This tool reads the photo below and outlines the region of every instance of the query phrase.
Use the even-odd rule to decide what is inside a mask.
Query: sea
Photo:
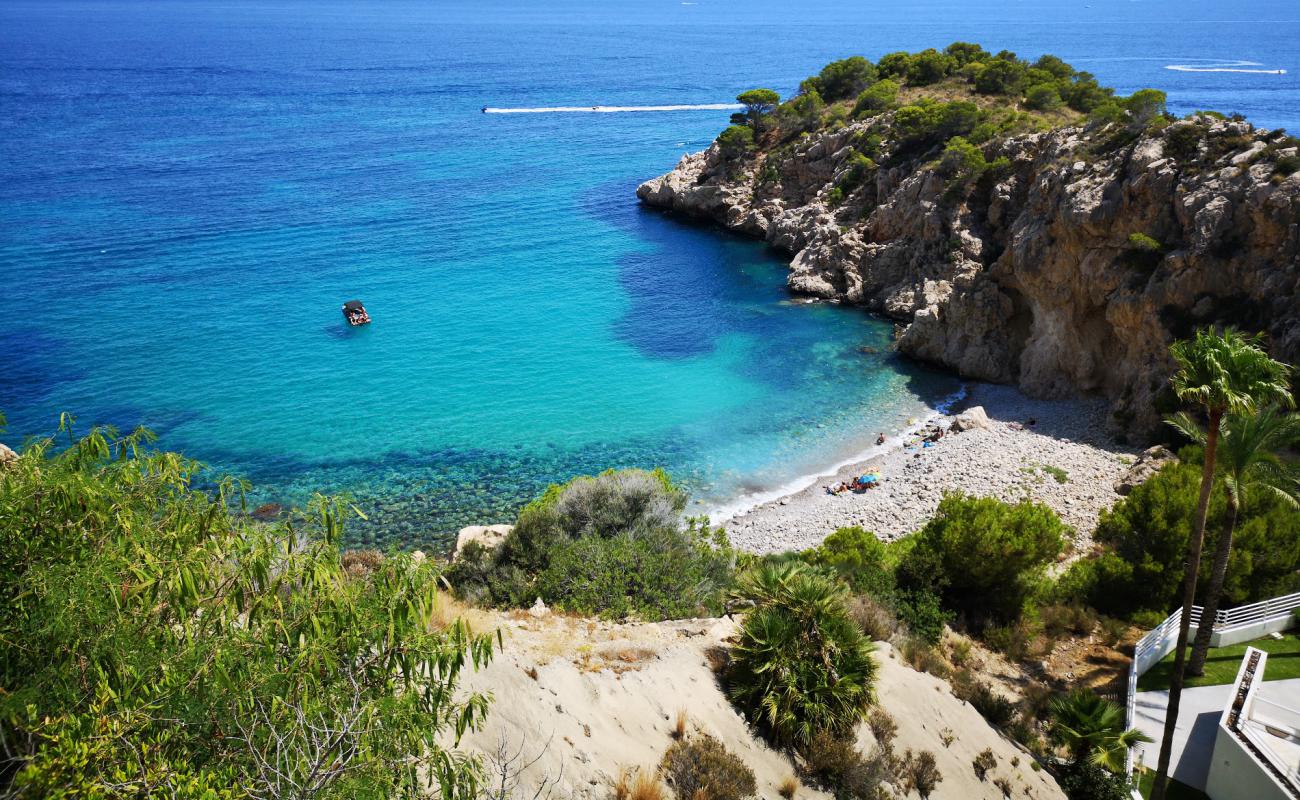
[[[316,492],[348,494],[365,517],[349,527],[354,545],[439,548],[463,525],[505,522],[550,483],[615,467],[663,467],[693,493],[692,512],[717,514],[800,485],[822,469],[871,449],[877,432],[896,432],[961,391],[958,379],[902,360],[890,351],[893,325],[856,309],[804,302],[785,291],[786,259],[759,243],[640,207],[634,188],[710,142],[725,125],[736,93],[761,85],[788,95],[829,60],[970,41],[1029,57],[1052,52],[1125,93],[1148,86],[1165,90],[1175,114],[1204,108],[1244,114],[1258,125],[1300,130],[1300,3],[1186,0],[983,0],[902,2],[753,0],[0,0],[0,402],[11,446],[53,432],[62,411],[75,415],[78,426],[151,427],[165,446],[251,482],[250,505],[303,506]],[[360,298],[374,321],[361,329],[345,326],[339,305]]]

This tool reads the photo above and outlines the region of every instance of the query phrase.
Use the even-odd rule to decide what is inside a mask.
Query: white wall
[[[1244,746],[1221,722],[1216,731],[1216,739],[1205,792],[1214,800],[1294,800],[1285,788],[1276,781],[1271,774],[1257,762]]]

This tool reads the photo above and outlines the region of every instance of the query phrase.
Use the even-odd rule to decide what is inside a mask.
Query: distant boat
[[[350,326],[358,326],[371,323],[371,319],[360,300],[349,300],[344,303],[341,310]]]

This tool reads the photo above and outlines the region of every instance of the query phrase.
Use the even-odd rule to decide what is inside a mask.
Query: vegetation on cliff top
[[[840,206],[882,166],[929,163],[947,180],[950,198],[978,185],[989,186],[1009,173],[1010,163],[997,155],[995,142],[1010,136],[1080,125],[1093,134],[1079,152],[1084,159],[1118,149],[1145,132],[1170,126],[1176,119],[1166,112],[1166,95],[1157,89],[1142,89],[1126,97],[1050,54],[1029,62],[1008,51],[990,53],[974,43],[956,42],[941,50],[889,54],[874,63],[858,55],[831,63],[801,84],[797,94],[781,103],[772,89],[751,89],[737,97],[746,107],[716,139],[730,176],[748,159],[756,159],[755,191],[780,184],[789,158],[807,138],[863,122],[849,143],[853,151],[842,160],[824,198],[830,206]],[[1210,136],[1210,124],[1227,118],[1214,112],[1196,112],[1181,126],[1169,127],[1165,154],[1192,172],[1212,167],[1225,155],[1251,145],[1250,139],[1238,135]],[[1300,169],[1299,140],[1280,133],[1251,159],[1270,158],[1275,162],[1275,181]],[[1153,243],[1145,240],[1134,245],[1138,250]]]

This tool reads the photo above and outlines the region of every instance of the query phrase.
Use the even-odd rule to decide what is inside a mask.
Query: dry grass
[[[461,619],[476,633],[490,632],[498,626],[498,621],[492,613],[461,602],[448,592],[440,591],[436,596],[429,624],[434,630],[443,631],[450,627],[455,620]]]
[[[537,681],[539,680],[539,674],[538,670],[536,666],[531,666],[524,670],[525,672],[532,680]]]
[[[781,783],[778,788],[779,795],[787,800],[792,800],[795,796],[796,792],[799,787],[799,783],[794,776],[787,776]]]
[[[620,774],[618,779],[613,788],[613,800],[665,800],[665,794],[662,785],[655,774],[641,769],[630,770],[624,769]]]
[[[674,740],[680,740],[685,737],[687,729],[688,717],[687,712],[683,709],[679,709],[676,715],[675,722],[671,735]]]

